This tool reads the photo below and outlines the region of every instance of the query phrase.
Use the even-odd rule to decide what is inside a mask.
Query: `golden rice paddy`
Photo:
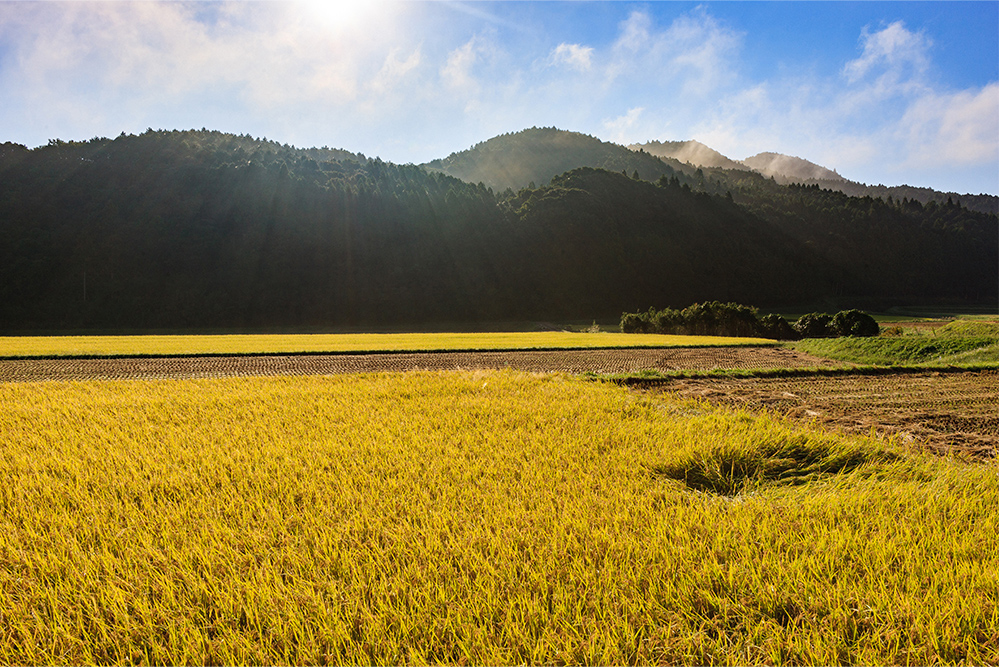
[[[346,334],[273,334],[201,335],[66,336],[14,336],[0,337],[0,357],[144,355],[253,354],[267,354],[412,351],[596,348],[637,347],[690,347],[775,344],[765,339],[701,336],[681,336],[650,334],[557,332]]]
[[[994,463],[969,463],[912,452],[891,441],[827,433],[771,417],[730,411],[697,402],[560,376],[489,371],[293,378],[37,383],[0,385],[0,663],[606,663],[676,664],[755,663],[870,664],[999,663],[999,471]]]

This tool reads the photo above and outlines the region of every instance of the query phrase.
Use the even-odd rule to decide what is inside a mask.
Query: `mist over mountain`
[[[673,159],[706,169],[742,170],[751,169],[784,184],[818,185],[822,189],[834,190],[858,197],[869,196],[884,199],[913,199],[925,204],[933,201],[942,204],[950,200],[961,204],[973,210],[988,213],[999,213],[999,197],[993,195],[946,192],[937,191],[930,188],[901,185],[897,186],[869,185],[846,179],[835,171],[801,158],[770,152],[764,152],[740,161],[733,160],[698,141],[652,141],[642,144],[631,144],[629,149],[642,151],[667,159]]]
[[[339,149],[305,149],[214,131],[148,131],[142,134],[51,144],[33,150],[11,143],[0,145],[0,331],[30,331],[368,326],[521,320],[616,318],[621,312],[710,300],[737,300],[765,307],[875,308],[909,304],[994,303],[999,296],[999,219],[957,204],[851,196],[813,186],[784,185],[753,171],[696,168],[572,133],[539,129],[496,138],[440,166],[464,169],[482,182],[468,182],[434,168],[394,164]],[[529,177],[537,186],[499,192],[484,183],[488,171],[505,184]],[[602,159],[609,169],[577,164],[541,183],[544,172],[588,159]]]
[[[766,176],[773,176],[777,181],[782,183],[816,181],[840,181],[845,180],[836,172],[801,158],[770,152],[765,152],[743,159],[742,163]]]
[[[662,158],[670,158],[699,167],[735,170],[746,170],[751,168],[744,164],[731,159],[698,141],[690,140],[686,141],[651,141],[644,144],[634,144],[627,146],[630,150],[643,151]]]

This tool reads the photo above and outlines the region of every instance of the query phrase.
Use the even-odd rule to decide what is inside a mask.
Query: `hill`
[[[785,183],[819,180],[828,181],[839,181],[844,180],[839,174],[834,171],[798,157],[769,152],[765,152],[743,159],[742,163],[766,176],[773,176],[778,182]]]
[[[497,194],[492,188],[412,165],[395,165],[340,149],[306,149],[214,132],[150,132],[81,142],[55,142],[33,150],[10,143],[0,146],[0,331],[359,326],[473,321],[617,318],[621,312],[710,300],[738,300],[762,306],[821,304],[826,308],[962,302],[995,303],[999,260],[996,217],[973,212],[953,202],[944,205],[850,197],[813,186],[784,186],[750,171],[698,170],[618,147],[624,155],[577,134],[567,142],[620,159],[629,154],[661,176],[646,180],[590,166],[571,170],[540,186]],[[540,130],[550,149],[560,135]],[[548,154],[548,167],[573,156]],[[524,173],[542,162],[528,160]]]
[[[498,192],[545,184],[555,176],[579,167],[590,167],[631,174],[637,171],[642,179],[654,180],[665,174],[669,176],[676,172],[693,173],[694,169],[672,159],[664,160],[648,153],[633,151],[617,144],[602,141],[587,135],[550,128],[531,128],[520,132],[501,135],[480,143],[469,149],[422,165],[429,170],[438,171],[471,183],[482,183]]]
[[[691,140],[687,141],[651,141],[644,144],[634,144],[627,146],[630,150],[643,151],[662,158],[670,158],[699,167],[735,170],[746,170],[751,168],[740,162],[733,160],[697,141]]]
[[[930,188],[903,185],[897,186],[869,185],[844,178],[835,171],[800,158],[769,152],[756,155],[740,161],[733,160],[697,141],[652,141],[642,144],[631,144],[629,149],[643,151],[662,158],[671,158],[703,169],[738,171],[751,169],[774,179],[780,184],[793,184],[816,185],[823,189],[834,190],[856,197],[870,196],[886,200],[916,200],[924,205],[933,201],[943,205],[949,200],[977,212],[999,214],[999,197],[992,195],[936,191]]]

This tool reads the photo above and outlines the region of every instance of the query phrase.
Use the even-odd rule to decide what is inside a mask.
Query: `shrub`
[[[833,317],[832,324],[839,336],[871,337],[879,335],[881,329],[875,319],[863,311],[855,310],[840,311]]]
[[[830,338],[837,337],[838,333],[836,329],[833,325],[833,316],[825,313],[810,313],[800,317],[793,326],[796,331],[803,338]]]
[[[760,333],[763,337],[778,340],[797,340],[801,338],[797,331],[781,316],[777,314],[768,314],[760,319],[759,323],[760,329]]]

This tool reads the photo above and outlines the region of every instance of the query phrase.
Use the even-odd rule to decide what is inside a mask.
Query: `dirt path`
[[[500,369],[508,368],[533,372],[557,371],[571,373],[597,372],[606,373],[636,372],[643,370],[709,370],[715,368],[760,368],[811,367],[829,365],[828,361],[780,348],[722,347],[718,348],[607,349],[578,350],[364,354],[139,358],[0,360],[0,382],[23,382],[51,380],[206,378],[281,375],[316,375],[413,370]]]
[[[873,430],[884,435],[894,435],[941,453],[960,451],[977,458],[994,458],[999,444],[999,371],[940,373],[932,372],[862,376],[733,379],[729,378],[679,379],[650,390],[755,411],[765,410],[849,433],[869,433]]]

